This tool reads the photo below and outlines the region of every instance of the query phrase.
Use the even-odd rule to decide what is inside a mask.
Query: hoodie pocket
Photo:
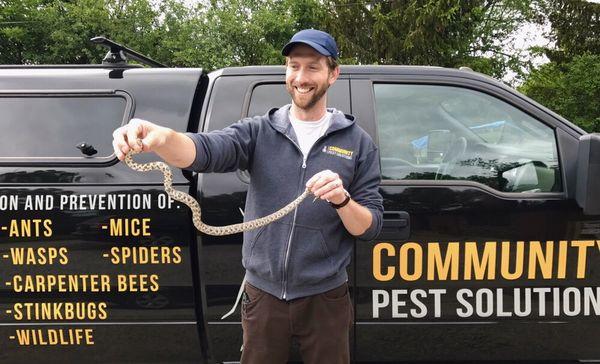
[[[315,284],[338,273],[333,263],[331,254],[326,244],[321,230],[317,228],[296,224],[294,228],[294,234],[290,249],[290,255],[288,265],[288,281],[293,286],[301,286]]]
[[[275,222],[258,229],[248,240],[248,244],[243,248],[243,264],[246,269],[261,278],[273,282],[280,282],[282,279],[282,273],[283,261],[285,258],[285,251],[291,227],[290,224]]]

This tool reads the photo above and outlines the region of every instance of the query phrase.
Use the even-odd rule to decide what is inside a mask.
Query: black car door
[[[228,236],[215,236],[201,235],[199,240],[200,258],[200,274],[206,299],[205,317],[207,321],[209,340],[213,357],[217,362],[238,361],[240,357],[240,348],[242,344],[241,318],[239,309],[223,320],[222,316],[230,310],[234,304],[244,273],[241,263],[242,233]],[[229,75],[216,77],[210,91],[211,99],[204,114],[204,131],[210,131],[224,128],[247,116],[263,115],[272,108],[279,107],[292,102],[285,88],[283,67],[273,74],[261,75]],[[201,174],[198,178],[199,199],[202,206],[202,218],[205,223],[220,226],[242,222],[247,187],[251,177],[247,172],[239,171],[228,173]],[[339,78],[328,92],[328,106],[349,112],[350,97],[348,78]],[[292,350],[291,360],[300,360],[298,350]]]
[[[574,128],[561,122],[521,96],[491,82],[470,77],[435,75],[427,78],[408,73],[395,76],[357,76],[351,83],[353,109],[378,141],[381,157],[382,187],[385,209],[384,232],[376,241],[357,244],[355,262],[356,360],[363,362],[418,360],[516,360],[600,359],[600,351],[595,343],[600,332],[600,306],[598,230],[593,228],[598,216],[583,216],[573,199],[572,176],[578,135]]]

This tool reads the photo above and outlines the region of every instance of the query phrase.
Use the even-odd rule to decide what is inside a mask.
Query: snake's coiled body
[[[157,170],[163,173],[165,192],[172,198],[187,205],[192,211],[194,225],[197,229],[205,234],[219,236],[232,234],[255,229],[273,222],[280,219],[292,211],[307,197],[310,192],[308,188],[299,196],[293,201],[279,210],[271,214],[261,218],[241,223],[224,226],[212,226],[204,224],[201,220],[201,209],[199,204],[193,197],[186,193],[176,190],[172,186],[172,172],[170,167],[164,162],[153,162],[142,164],[133,161],[133,155],[139,153],[132,150],[126,156],[124,160],[127,165],[132,169],[141,172],[147,172],[153,170]]]

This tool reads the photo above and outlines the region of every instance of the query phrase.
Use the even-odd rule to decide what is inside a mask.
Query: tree
[[[450,67],[469,66],[475,70],[501,78],[510,69],[521,72],[524,62],[519,53],[506,51],[510,46],[510,35],[524,22],[537,20],[537,10],[530,1],[518,0],[441,1],[431,0],[327,0],[326,4],[333,16],[326,20],[326,25],[333,33],[339,41],[344,61],[354,63],[366,63],[420,65],[430,65]]]
[[[126,39],[129,34],[138,34],[136,45],[144,45],[147,39],[152,39],[153,29],[153,20],[159,15],[150,11],[150,3],[146,0],[125,1],[121,0],[88,0],[66,1],[34,0],[0,1],[0,63],[37,64],[52,63],[56,64],[73,63],[99,63],[105,52],[97,46],[90,43],[88,39],[98,35],[104,35],[118,39]]]
[[[258,64],[282,64],[284,59],[279,52],[281,48],[298,29],[311,27],[320,28],[327,11],[318,0],[213,0],[209,3],[201,2],[192,8],[181,0],[168,0],[154,3],[150,0],[22,0],[18,1],[0,0],[0,63],[9,64],[76,63],[99,63],[106,51],[90,43],[89,39],[94,36],[103,35],[171,66],[201,66],[209,70],[227,66]]]
[[[555,43],[555,48],[548,48],[544,50],[550,60],[559,63],[567,62],[575,57],[586,53],[595,54],[600,54],[600,4],[588,2],[580,0],[555,0],[553,1],[546,1],[545,6],[548,20],[551,24],[551,31],[549,36]]]
[[[560,65],[555,62],[551,62],[543,65],[531,73],[525,84],[521,86],[519,90],[532,98],[569,119],[589,132],[600,132],[600,55],[585,54],[580,56],[575,56],[572,61],[564,63]]]
[[[589,132],[600,132],[600,4],[595,4],[582,1],[568,0],[558,0],[545,2],[544,7],[551,25],[550,36],[555,43],[554,47],[540,50],[548,56],[550,62],[532,70],[529,76],[519,90],[546,106],[566,117]]]
[[[204,14],[204,23],[202,45],[205,49],[210,49],[213,56],[204,64],[211,68],[230,66],[270,64],[283,64],[284,59],[281,55],[281,48],[297,30],[312,27],[319,28],[322,20],[325,16],[325,10],[317,0],[214,0]]]

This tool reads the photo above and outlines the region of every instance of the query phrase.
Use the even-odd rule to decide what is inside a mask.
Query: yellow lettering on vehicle
[[[172,247],[166,246],[154,246],[148,247],[144,246],[138,247],[126,247],[112,247],[110,250],[110,260],[112,264],[180,264],[182,260],[181,253],[181,247],[177,246]]]
[[[481,259],[479,257],[479,253],[477,247],[477,243],[473,242],[465,242],[465,264],[464,279],[468,280],[472,279],[472,271],[474,271],[475,280],[483,280],[487,272],[487,279],[491,280],[495,279],[496,265],[496,242],[485,242],[483,252]]]
[[[15,320],[20,321],[24,320],[29,321],[33,320],[40,321],[89,320],[105,320],[107,317],[107,302],[25,302],[23,303],[17,303],[13,304],[12,314]]]
[[[381,269],[381,256],[384,250],[387,251],[387,257],[394,256],[395,252],[395,249],[393,245],[389,243],[380,243],[376,244],[373,250],[373,275],[377,281],[388,281],[394,278],[394,268],[387,266],[386,273],[382,274]]]
[[[8,237],[52,237],[52,221],[49,219],[12,219],[9,224],[9,229]]]
[[[583,241],[572,241],[572,246],[576,247],[578,248],[577,271],[577,279],[581,279],[585,278],[586,267],[587,253],[587,249],[591,247],[595,246],[595,241],[591,240],[587,240]]]
[[[565,279],[566,275],[567,263],[567,254],[568,242],[562,239],[559,243],[558,264],[557,274],[557,278],[561,279]]]
[[[149,274],[131,274],[127,275],[123,274],[119,274],[117,277],[117,288],[118,292],[155,292],[159,290],[158,278],[158,274],[147,275]]]
[[[525,243],[522,241],[517,241],[514,245],[509,242],[505,241],[502,242],[501,261],[501,275],[504,279],[509,280],[514,280],[518,279],[522,276],[524,267],[524,259]],[[514,267],[514,271],[512,273],[510,270],[511,244],[516,246]]]
[[[459,270],[459,242],[449,242],[447,246],[445,258],[443,262],[439,243],[428,243],[427,276],[427,280],[435,280],[435,272],[439,280],[447,280],[449,271],[451,280],[458,280]]]
[[[588,265],[587,261],[591,256],[600,254],[600,240],[576,240],[572,241],[560,240],[556,245],[554,241],[518,241],[514,242],[502,241],[498,250],[498,243],[492,240],[484,243],[468,242],[447,242],[444,250],[439,242],[430,242],[426,244],[415,242],[398,243],[382,242],[375,244],[372,251],[373,278],[379,281],[390,281],[394,279],[413,281],[424,278],[430,281],[437,280],[494,280],[499,278],[507,280],[530,279],[567,279],[567,277],[582,279],[586,277]],[[576,264],[568,265],[569,250],[577,257]]]
[[[547,241],[545,251],[543,250],[540,241],[531,241],[529,245],[530,252],[529,257],[528,279],[536,279],[537,266],[539,266],[541,271],[542,276],[544,279],[548,279],[552,278],[553,259],[553,255],[554,241]]]
[[[26,248],[10,248],[10,256],[13,265],[50,265],[58,263],[65,266],[68,262],[68,249],[65,247],[55,248],[57,247],[39,247],[35,248],[30,247]]]
[[[15,275],[7,285],[12,285],[13,291],[18,293],[63,292],[110,292],[110,276],[103,274],[61,274],[57,275]]]
[[[16,329],[16,338],[19,345],[24,346],[55,346],[94,345],[93,336],[93,329],[73,328],[67,329]]]
[[[414,281],[419,279],[422,275],[423,264],[422,263],[423,257],[423,253],[421,245],[413,242],[409,242],[402,245],[399,252],[400,257],[400,263],[399,265],[401,278],[406,281]],[[409,259],[410,254],[414,256],[413,263],[413,272],[409,274]]]
[[[135,218],[130,219],[128,218],[111,218],[109,222],[109,228],[110,236],[150,236],[150,218],[141,218],[143,219]]]

